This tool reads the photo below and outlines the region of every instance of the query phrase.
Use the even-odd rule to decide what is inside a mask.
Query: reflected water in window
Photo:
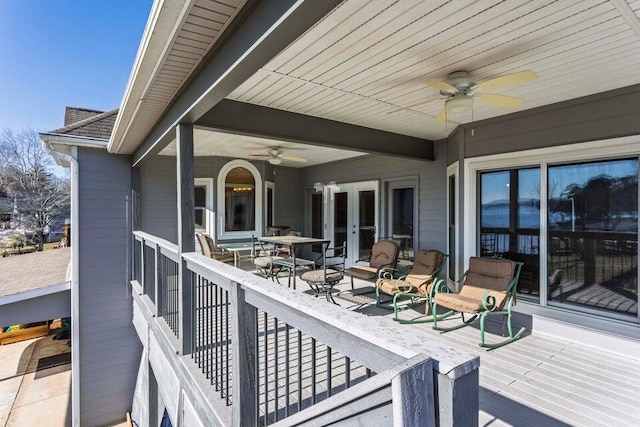
[[[554,166],[549,166],[548,177],[548,274],[548,301],[606,311],[624,315],[637,315],[638,189],[638,159],[629,159]]]

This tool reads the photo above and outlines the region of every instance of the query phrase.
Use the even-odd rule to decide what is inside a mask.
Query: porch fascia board
[[[175,126],[180,123],[193,123],[212,108],[289,45],[337,6],[342,0],[324,0],[320,2],[313,0],[283,0],[277,2],[265,1],[257,3],[219,49],[200,69],[198,73],[168,107],[165,113],[135,152],[133,158],[133,166],[137,166],[146,158],[159,152],[173,139]]]
[[[196,121],[196,125],[227,133],[269,138],[298,143],[414,159],[435,161],[433,141],[321,118],[226,99],[221,101],[213,108]]]

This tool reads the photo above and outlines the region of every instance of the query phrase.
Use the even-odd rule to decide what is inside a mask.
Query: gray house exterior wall
[[[177,244],[177,224],[176,157],[157,156],[145,163],[140,169],[140,199],[141,203],[140,220],[140,230],[162,238]],[[265,181],[275,182],[275,218],[278,223],[289,225],[292,230],[300,230],[300,170],[295,168],[281,167],[275,167],[265,162],[256,161],[250,163],[256,166],[262,179],[261,184],[264,188]],[[217,211],[217,182],[220,171],[226,163],[235,159],[223,157],[194,157],[194,178],[213,178],[213,201],[214,211]],[[266,209],[263,200],[263,210]]]
[[[379,180],[383,182],[387,179],[404,177],[411,178],[418,177],[418,200],[419,242],[417,248],[428,248],[446,251],[446,146],[444,142],[435,143],[434,149],[436,161],[428,161],[410,160],[386,156],[370,155],[306,168],[302,170],[302,184],[303,188],[312,186],[316,182],[325,182],[333,181],[340,183],[374,180]],[[381,227],[385,232],[386,210],[386,197],[381,197],[380,209]]]
[[[103,150],[78,148],[79,177],[79,298],[79,343],[73,343],[75,351],[79,351],[80,399],[80,418],[82,426],[97,426],[113,424],[122,420],[125,412],[130,410],[142,347],[132,323],[132,300],[129,282],[130,274],[129,269],[131,253],[130,205],[131,183],[131,157],[110,155]]]

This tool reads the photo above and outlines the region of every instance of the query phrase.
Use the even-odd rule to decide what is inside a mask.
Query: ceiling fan
[[[524,103],[522,99],[510,96],[485,92],[523,83],[537,78],[537,74],[530,70],[526,70],[478,82],[465,71],[457,71],[450,74],[445,81],[434,79],[429,79],[424,82],[427,86],[433,87],[440,90],[438,97],[402,107],[387,113],[389,114],[437,101],[445,100],[444,106],[436,118],[438,122],[446,121],[451,113],[471,110],[475,102],[482,105],[489,105],[507,108],[514,108]]]
[[[250,156],[254,158],[267,160],[270,164],[275,165],[281,164],[282,160],[286,160],[296,162],[305,163],[309,160],[300,157],[287,154],[282,152],[279,147],[275,147],[268,150],[268,153],[264,154],[250,154]]]

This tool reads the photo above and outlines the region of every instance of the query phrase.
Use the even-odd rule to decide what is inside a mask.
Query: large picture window
[[[219,238],[249,238],[253,235],[261,235],[261,218],[262,206],[261,183],[258,170],[247,161],[235,160],[223,166],[218,179],[218,209],[220,221]]]

